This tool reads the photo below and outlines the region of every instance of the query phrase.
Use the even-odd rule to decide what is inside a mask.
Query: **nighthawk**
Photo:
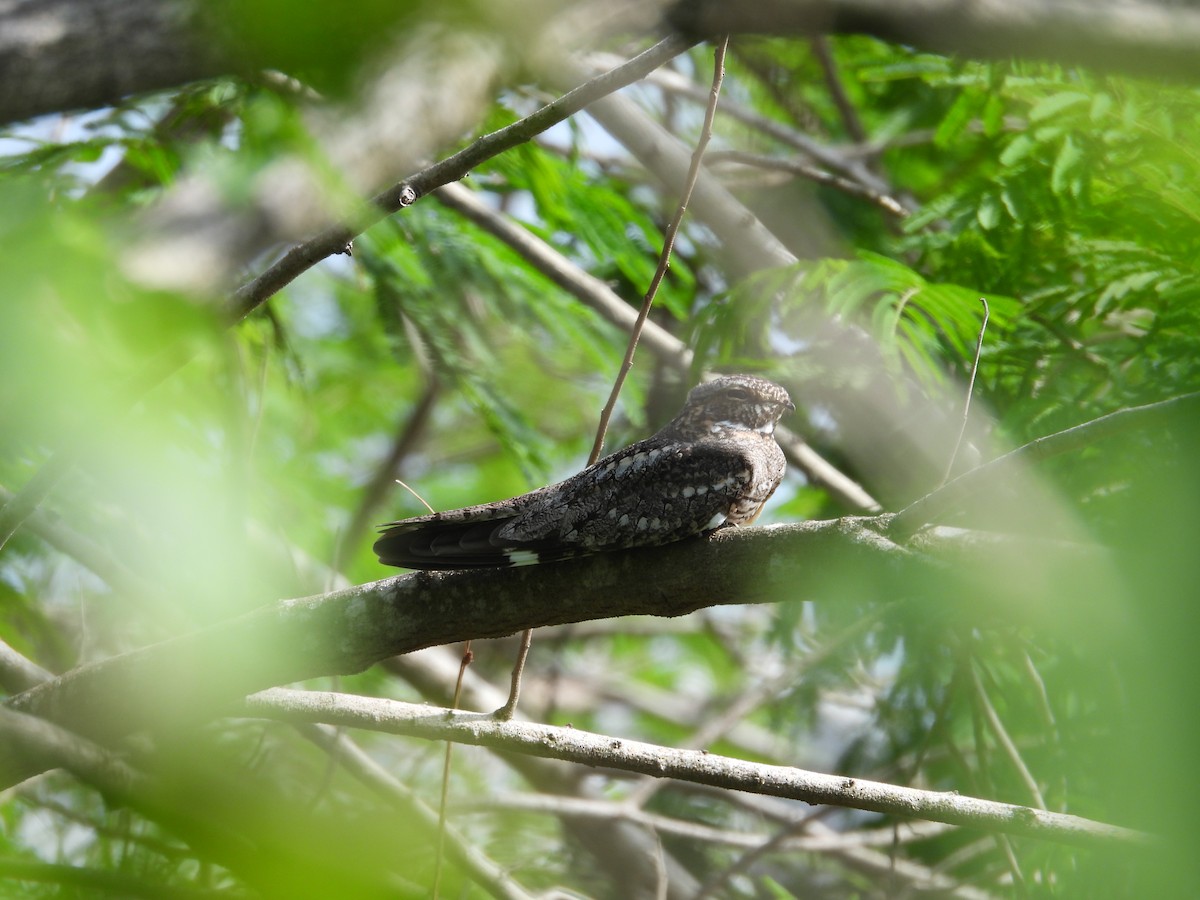
[[[677,417],[652,436],[606,457],[568,479],[511,499],[403,520],[385,525],[373,549],[383,564],[426,570],[527,565],[606,551],[665,544],[722,527],[752,523],[779,484],[787,466],[773,433],[781,415],[795,408],[785,390],[773,382],[747,375],[722,376],[693,388]]]

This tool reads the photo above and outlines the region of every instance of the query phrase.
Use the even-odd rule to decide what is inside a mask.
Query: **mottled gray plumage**
[[[603,551],[664,544],[730,524],[752,523],[781,481],[787,464],[773,434],[780,416],[794,408],[786,391],[775,383],[745,374],[717,378],[692,389],[681,412],[657,434],[611,455],[566,480],[508,500],[414,518],[386,525],[374,548],[382,563],[414,569],[449,569],[530,564]]]

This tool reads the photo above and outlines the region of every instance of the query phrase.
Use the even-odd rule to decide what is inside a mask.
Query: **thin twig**
[[[763,169],[781,171],[801,176],[817,183],[832,187],[849,195],[864,199],[901,219],[912,214],[900,202],[887,194],[844,177],[829,172],[798,159],[776,157],[742,151],[724,151],[710,155],[713,162],[732,162]]]
[[[432,890],[432,896],[436,899],[440,894],[440,885],[443,866],[445,840],[447,824],[447,812],[450,774],[451,770],[453,743],[447,741],[444,755],[442,781],[439,800],[437,842],[435,857],[435,867]],[[451,705],[451,709],[458,710],[466,671],[473,659],[470,640],[465,643],[460,663]]]
[[[1036,780],[1024,762],[1015,744],[990,700],[980,677],[977,662],[972,660],[969,666],[972,687],[974,695],[989,728],[1025,786],[1034,804],[1041,809],[1048,809]]]
[[[706,108],[701,132],[692,156],[691,162],[676,211],[664,234],[664,243],[656,270],[644,297],[638,317],[631,332],[626,352],[608,400],[602,412],[595,440],[589,458],[588,465],[595,463],[602,450],[607,427],[620,392],[632,364],[641,333],[658,290],[667,272],[676,237],[698,177],[704,152],[711,138],[713,122],[724,74],[724,62],[728,46],[728,38],[723,38],[716,48],[714,55],[714,70],[709,102]]]
[[[990,315],[990,309],[985,297],[979,297],[984,311],[978,335],[977,344],[966,393],[960,430],[940,485],[945,485],[949,479],[958,457],[968,424],[970,408],[983,345],[987,326]]]
[[[894,516],[888,527],[889,536],[896,541],[905,539],[927,524],[933,523],[972,494],[1006,476],[1009,467],[1022,464],[1031,464],[1090,445],[1101,439],[1130,430],[1167,422],[1192,407],[1200,406],[1200,391],[1149,404],[1120,410],[1058,432],[1035,439],[1012,451],[964,473],[931,493],[915,501]]]
[[[494,714],[499,720],[506,721],[512,719],[515,713],[520,693],[524,667],[531,647],[533,628],[525,628],[522,633],[518,656],[511,675],[509,696],[504,706],[497,710]]]
[[[610,419],[626,377],[632,366],[636,349],[655,297],[668,268],[674,243],[699,173],[702,158],[712,133],[712,127],[724,73],[724,61],[729,41],[725,37],[716,47],[714,57],[714,72],[709,104],[706,108],[704,120],[676,211],[664,234],[664,243],[657,268],[645,295],[638,317],[633,326],[625,354],[608,399],[601,413],[596,436],[586,465],[592,465],[599,459]],[[507,721],[515,714],[523,672],[532,638],[532,629],[526,629],[522,635],[520,652],[512,673],[510,695],[504,706],[496,712],[497,717]]]
[[[867,141],[868,135],[857,112],[846,90],[831,49],[828,38],[822,34],[811,39],[810,43],[824,74],[827,87],[847,131],[854,141],[861,144]]]

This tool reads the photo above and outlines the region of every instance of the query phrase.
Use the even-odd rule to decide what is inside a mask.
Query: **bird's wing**
[[[535,564],[601,551],[669,543],[719,526],[751,480],[751,463],[739,449],[720,442],[655,444],[652,440],[634,444],[562,482],[512,500],[398,522],[388,526],[374,547],[383,563],[421,570]]]

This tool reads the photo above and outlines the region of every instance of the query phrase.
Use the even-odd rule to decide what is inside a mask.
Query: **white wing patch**
[[[727,514],[724,512],[719,512],[713,516],[705,526],[703,530],[710,530],[718,528],[727,521]]]
[[[505,553],[509,562],[513,567],[537,564],[539,561],[539,556],[538,552],[529,550],[510,550]]]

